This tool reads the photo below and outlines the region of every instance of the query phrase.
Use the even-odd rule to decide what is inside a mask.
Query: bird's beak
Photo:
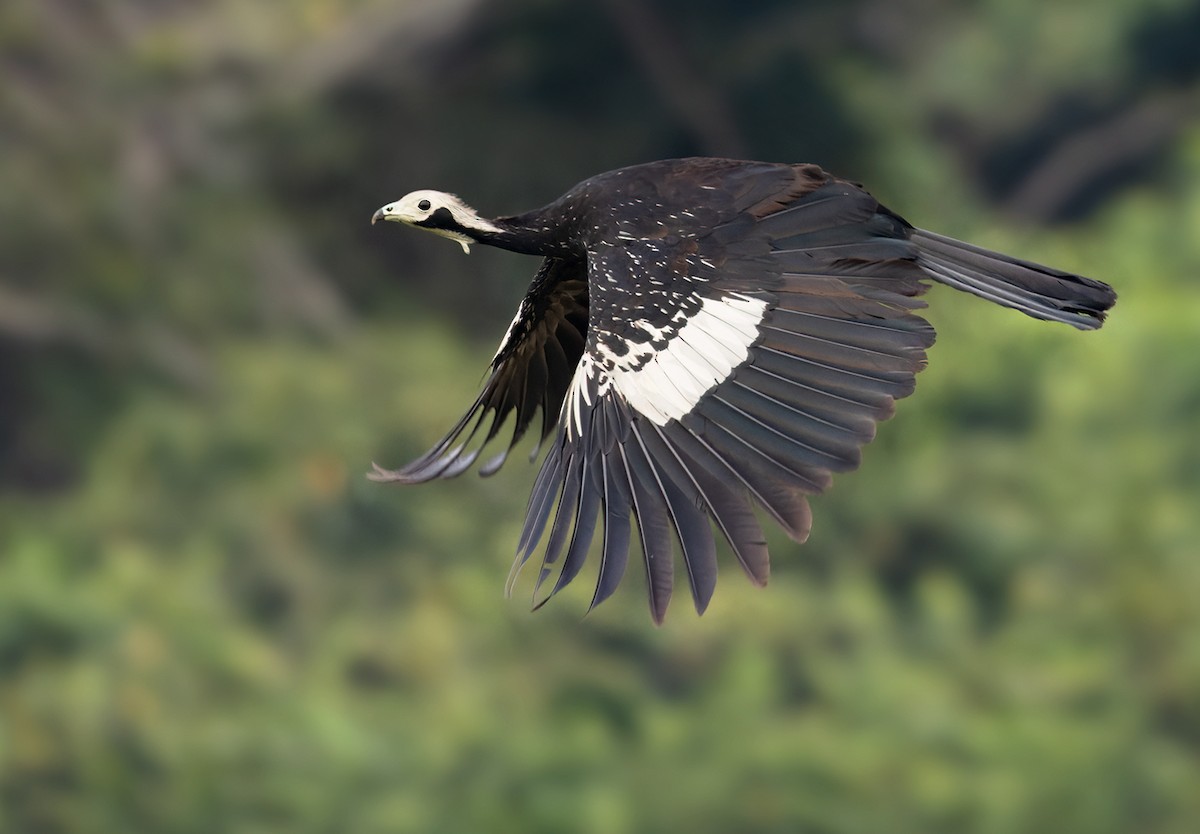
[[[385,218],[385,216],[383,208],[380,208],[372,215],[371,220],[371,224],[374,225],[378,221]]]

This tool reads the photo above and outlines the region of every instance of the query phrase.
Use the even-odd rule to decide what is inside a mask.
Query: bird
[[[641,551],[651,618],[661,625],[675,586],[676,551],[697,613],[703,614],[717,585],[717,541],[722,538],[752,583],[766,585],[770,558],[756,506],[800,544],[808,538],[812,522],[808,497],[826,490],[834,474],[858,468],[862,448],[914,387],[936,333],[919,313],[930,281],[947,285],[1034,317],[1090,331],[1101,327],[1117,293],[1103,282],[973,245],[914,226],[876,200],[861,184],[829,174],[818,165],[687,157],[639,164],[592,176],[541,209],[487,220],[454,194],[417,190],[376,210],[370,221],[396,221],[470,246],[484,244],[543,259],[492,360],[478,396],[458,422],[428,452],[397,470],[374,465],[369,477],[380,482],[418,483],[460,475],[478,462],[483,476],[495,474],[532,427],[536,436],[530,463],[547,447],[533,484],[506,591],[545,538],[533,595],[537,609],[580,574],[600,530],[595,585],[588,612],[612,595],[626,572],[632,549]]]

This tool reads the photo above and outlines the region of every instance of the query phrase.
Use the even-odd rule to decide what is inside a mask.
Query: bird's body
[[[861,447],[894,409],[894,401],[911,393],[935,332],[916,313],[930,278],[1038,317],[1090,330],[1099,327],[1116,294],[1105,284],[916,229],[853,183],[831,176],[816,166],[689,158],[634,166],[591,177],[542,210],[485,221],[457,198],[434,191],[418,191],[380,209],[373,219],[395,219],[450,237],[465,247],[476,241],[544,258],[492,362],[491,373],[474,405],[443,441],[406,468],[375,471],[379,481],[419,482],[463,473],[512,416],[514,433],[501,452],[480,467],[483,474],[495,473],[541,409],[540,439],[554,438],[533,488],[516,564],[526,562],[550,524],[538,588],[561,563],[551,595],[578,575],[598,525],[604,529],[594,606],[612,593],[625,570],[633,521],[637,520],[653,618],[661,622],[673,585],[672,541],[677,541],[697,611],[708,605],[716,579],[714,524],[754,582],[767,581],[767,545],[750,505],[758,504],[798,542],[807,538],[811,520],[805,496],[827,488],[832,473],[857,467]]]

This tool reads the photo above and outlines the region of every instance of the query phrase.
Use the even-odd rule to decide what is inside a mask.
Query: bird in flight
[[[543,259],[498,349],[480,395],[447,435],[423,456],[394,471],[375,466],[374,480],[415,484],[462,474],[510,424],[479,473],[495,474],[541,412],[533,458],[550,441],[530,498],[508,589],[550,526],[533,595],[538,606],[574,579],[583,567],[598,527],[602,530],[593,607],[612,595],[626,570],[635,520],[653,620],[661,624],[673,590],[676,545],[697,612],[703,613],[714,591],[717,571],[715,527],[753,583],[766,584],[769,570],[767,545],[753,506],[757,505],[798,543],[806,540],[812,521],[806,496],[826,490],[833,474],[858,467],[861,448],[913,387],[936,334],[918,313],[929,279],[1033,316],[1087,330],[1099,328],[1117,296],[1105,283],[982,248],[914,227],[855,183],[830,175],[815,165],[694,158],[636,165],[591,177],[543,208],[515,216],[487,220],[454,195],[422,189],[381,207],[371,218],[413,225],[468,246],[483,243]]]

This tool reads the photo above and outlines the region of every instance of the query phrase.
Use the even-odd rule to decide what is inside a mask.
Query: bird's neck
[[[541,210],[513,217],[498,218],[487,223],[493,228],[465,229],[466,234],[479,243],[501,248],[518,253],[545,256],[565,256],[576,254],[575,247],[571,244],[569,231],[545,218]]]

